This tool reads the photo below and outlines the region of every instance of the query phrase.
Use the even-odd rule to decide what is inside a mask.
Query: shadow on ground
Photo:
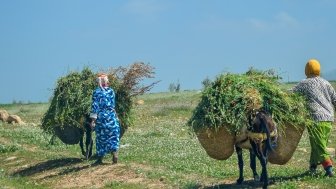
[[[230,188],[235,189],[247,189],[252,188],[250,189],[255,188],[262,188],[263,183],[259,182],[255,182],[254,180],[247,180],[249,181],[244,181],[243,183],[239,185],[235,183],[227,184],[222,184],[210,186],[205,187],[202,189],[232,189]]]
[[[241,189],[258,188],[262,188],[263,183],[254,181],[255,180],[248,180],[239,185],[235,183],[225,184],[220,184],[216,185],[206,186],[197,185],[189,187],[189,189],[233,189]],[[275,184],[276,183],[281,183],[282,181],[295,180],[305,177],[310,177],[314,176],[310,172],[306,171],[295,175],[287,176],[281,176],[271,177],[269,186],[271,186]],[[317,176],[320,174],[316,174],[318,175],[314,175]]]
[[[83,160],[78,158],[63,158],[61,159],[49,160],[45,162],[42,162],[24,169],[21,169],[17,171],[12,174],[14,176],[31,176],[35,174],[47,171],[54,170],[60,168],[66,168],[82,162],[83,162]],[[64,169],[66,170],[60,172],[59,175],[66,174],[71,172],[75,172],[83,169],[88,167],[90,166],[85,166],[83,167],[77,167],[68,169]]]

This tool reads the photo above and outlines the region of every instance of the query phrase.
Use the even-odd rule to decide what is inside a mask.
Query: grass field
[[[113,188],[183,188],[187,189],[202,188],[259,188],[261,184],[252,182],[252,173],[249,168],[248,153],[244,152],[245,168],[245,182],[240,187],[234,183],[238,177],[238,171],[237,158],[235,154],[225,161],[214,160],[208,157],[196,138],[186,124],[199,100],[201,93],[194,91],[187,92],[146,94],[138,98],[144,100],[144,105],[135,106],[134,111],[135,115],[134,126],[130,127],[122,139],[118,164],[112,164],[110,155],[105,157],[103,166],[90,166],[94,161],[93,159],[88,161],[83,158],[78,145],[66,145],[57,140],[55,144],[50,144],[51,136],[43,133],[39,128],[40,120],[49,104],[30,104],[0,105],[0,109],[5,109],[13,114],[18,114],[27,124],[20,126],[0,122],[0,188]],[[287,164],[282,166],[269,164],[269,175],[272,183],[269,188],[336,188],[336,178],[325,178],[321,166],[317,175],[306,174],[310,151],[309,143],[306,130],[292,159]],[[330,147],[336,148],[336,132],[334,128],[330,141]],[[261,166],[257,164],[259,172]]]

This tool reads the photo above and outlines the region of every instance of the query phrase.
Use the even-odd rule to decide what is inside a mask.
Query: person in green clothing
[[[326,176],[332,177],[334,176],[333,169],[333,163],[329,154],[326,149],[328,141],[331,131],[334,120],[334,110],[336,103],[336,94],[334,89],[328,81],[320,77],[320,63],[316,59],[312,59],[307,62],[305,69],[305,73],[307,78],[297,84],[293,89],[294,92],[297,92],[303,95],[307,98],[310,111],[314,124],[312,127],[308,127],[308,130],[311,148],[310,161],[310,171],[315,173],[318,165],[321,163],[326,172]]]

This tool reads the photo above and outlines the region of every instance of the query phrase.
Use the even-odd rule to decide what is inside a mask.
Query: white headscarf
[[[99,86],[102,90],[106,90],[105,89],[104,87],[107,87],[102,85],[104,84],[103,83],[107,84],[109,82],[108,77],[106,74],[102,73],[103,74],[98,74],[98,76],[96,80]]]

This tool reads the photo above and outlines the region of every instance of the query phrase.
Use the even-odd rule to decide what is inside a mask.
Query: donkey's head
[[[249,118],[249,130],[253,132],[264,133],[272,132],[272,131],[276,130],[276,125],[274,121],[273,120],[272,116],[265,111],[263,110],[258,110],[250,113]]]
[[[255,143],[262,144],[260,143],[265,143],[265,147],[273,152],[273,148],[277,145],[277,128],[275,123],[273,120],[272,116],[265,111],[263,110],[259,110],[250,113],[249,118],[248,135],[249,139]]]

